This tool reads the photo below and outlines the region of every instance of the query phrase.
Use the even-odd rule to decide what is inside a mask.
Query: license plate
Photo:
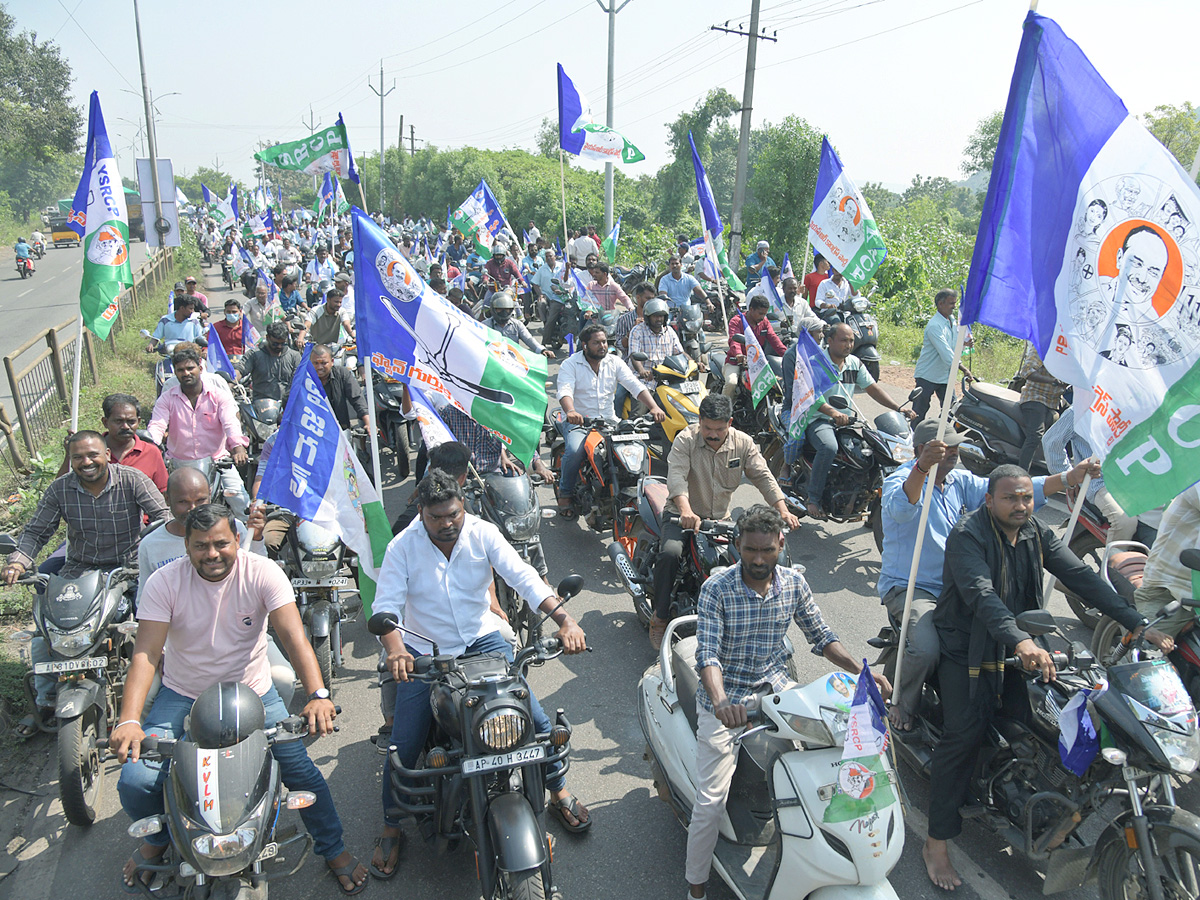
[[[346,576],[331,576],[333,577],[319,579],[299,578],[293,578],[290,584],[294,587],[344,587],[350,584],[350,578]]]
[[[622,442],[641,441],[645,439],[645,436],[641,434],[634,434],[616,434],[612,435],[612,442],[617,443]]]
[[[700,393],[701,385],[695,381],[688,381],[679,385],[679,388],[683,394],[691,395]]]
[[[34,667],[35,674],[49,674],[107,668],[107,658],[101,657],[94,657],[71,660],[63,660],[37,663]]]
[[[278,852],[278,843],[272,842],[265,845],[255,861],[262,862],[274,858]]]
[[[461,762],[462,773],[466,775],[511,768],[531,762],[543,759],[545,755],[545,747],[539,744],[502,754],[486,757],[468,759]]]

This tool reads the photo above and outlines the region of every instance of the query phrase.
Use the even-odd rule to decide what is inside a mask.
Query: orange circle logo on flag
[[[1134,277],[1153,289],[1151,293],[1153,309],[1160,318],[1168,312],[1179,295],[1182,284],[1183,264],[1181,253],[1174,238],[1164,227],[1143,219],[1134,218],[1120,223],[1111,229],[1103,239],[1097,257],[1097,272],[1101,277],[1118,278],[1125,256],[1133,256],[1138,263],[1145,257],[1149,258]],[[1138,247],[1131,253],[1130,244],[1144,244],[1148,248],[1140,255],[1136,255]],[[1154,265],[1160,261],[1155,255],[1165,257],[1165,265]],[[1145,236],[1139,242],[1139,234]]]
[[[124,265],[128,260],[128,252],[127,245],[120,231],[115,225],[107,224],[97,230],[93,236],[87,251],[87,259],[94,264],[116,267]]]
[[[856,225],[860,224],[861,218],[861,213],[855,197],[847,195],[842,198],[838,204],[838,209],[842,212],[852,216],[853,224]],[[846,210],[848,205],[852,205],[849,211]]]

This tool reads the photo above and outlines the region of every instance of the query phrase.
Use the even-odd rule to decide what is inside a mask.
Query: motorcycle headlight
[[[529,720],[520,710],[510,707],[504,707],[487,714],[477,724],[477,736],[481,743],[494,752],[504,752],[522,744],[529,729]]]
[[[646,452],[645,446],[638,442],[627,442],[615,446],[615,453],[623,465],[631,472],[641,472]]]
[[[505,528],[513,541],[522,542],[530,541],[537,536],[540,527],[541,513],[540,507],[536,506],[527,513],[520,515],[510,515],[504,519]]]
[[[857,298],[852,301],[852,307],[856,313],[861,313],[868,311],[871,307],[870,301],[864,298]]]
[[[250,826],[245,826],[230,834],[224,835],[203,834],[192,841],[192,846],[197,855],[211,859],[226,859],[237,855],[252,846],[257,837],[257,828]]]
[[[312,579],[319,579],[331,576],[336,573],[338,566],[337,560],[333,559],[326,560],[306,560],[301,563],[302,570],[305,576]]]
[[[1196,712],[1192,710],[1169,717],[1164,717],[1126,694],[1126,701],[1138,719],[1166,757],[1173,771],[1182,774],[1192,774],[1200,765],[1200,732],[1197,727]]]
[[[699,421],[699,417],[697,413],[689,410],[679,403],[672,399],[670,402],[672,407],[682,416],[687,424],[693,424]]]
[[[799,735],[808,749],[816,749],[833,747],[836,743],[829,727],[824,721],[794,714],[781,714],[781,718],[787,727]]]
[[[83,624],[68,632],[61,632],[56,630],[51,626],[47,626],[47,633],[52,650],[58,655],[68,658],[74,658],[84,654],[96,641],[96,626],[98,616],[93,616]]]

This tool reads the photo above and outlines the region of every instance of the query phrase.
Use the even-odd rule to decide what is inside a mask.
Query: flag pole
[[[381,474],[379,435],[379,421],[377,417],[376,399],[373,387],[373,364],[368,356],[364,361],[365,375],[365,385],[368,398],[369,410],[372,426],[369,431],[371,445],[372,467],[372,474],[382,502],[383,488]]]
[[[358,183],[358,187],[360,192],[360,198],[363,205],[363,209],[364,213],[369,213],[367,203],[365,197],[365,193],[360,180]],[[382,208],[379,212],[382,213]]]
[[[1079,487],[1079,493],[1072,507],[1072,511],[1065,530],[1063,540],[1065,544],[1069,544],[1080,515],[1083,503],[1091,481],[1091,475],[1088,471]],[[1054,586],[1055,576],[1048,572],[1043,587],[1043,598],[1048,597]],[[1062,473],[1064,494],[1068,487],[1066,480],[1068,470]]]
[[[893,689],[897,691],[901,681],[909,624],[922,548],[926,534],[936,479],[936,466],[924,478],[922,505],[906,590],[904,608],[901,620]],[[966,326],[960,324],[953,358],[949,371],[948,384],[953,384],[965,342]],[[946,402],[942,405],[939,415],[936,440],[942,441],[947,431],[950,403]]]
[[[72,398],[71,409],[71,429],[72,434],[78,430],[78,412],[80,395],[81,365],[85,336],[85,328],[81,310],[79,320],[79,325],[74,357]]]
[[[565,257],[568,254],[567,247],[569,240],[567,229],[567,223],[565,201],[565,161],[561,145],[559,149],[560,163],[560,181],[562,204],[562,213],[564,234],[563,251]]]

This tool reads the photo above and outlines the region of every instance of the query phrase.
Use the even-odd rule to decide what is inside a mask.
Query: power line
[[[75,18],[73,12],[67,9],[62,0],[58,0],[59,4],[67,14],[69,18],[78,28],[101,56],[127,85],[136,92],[140,93],[136,87],[127,79],[121,71],[95,42],[88,33]]]

